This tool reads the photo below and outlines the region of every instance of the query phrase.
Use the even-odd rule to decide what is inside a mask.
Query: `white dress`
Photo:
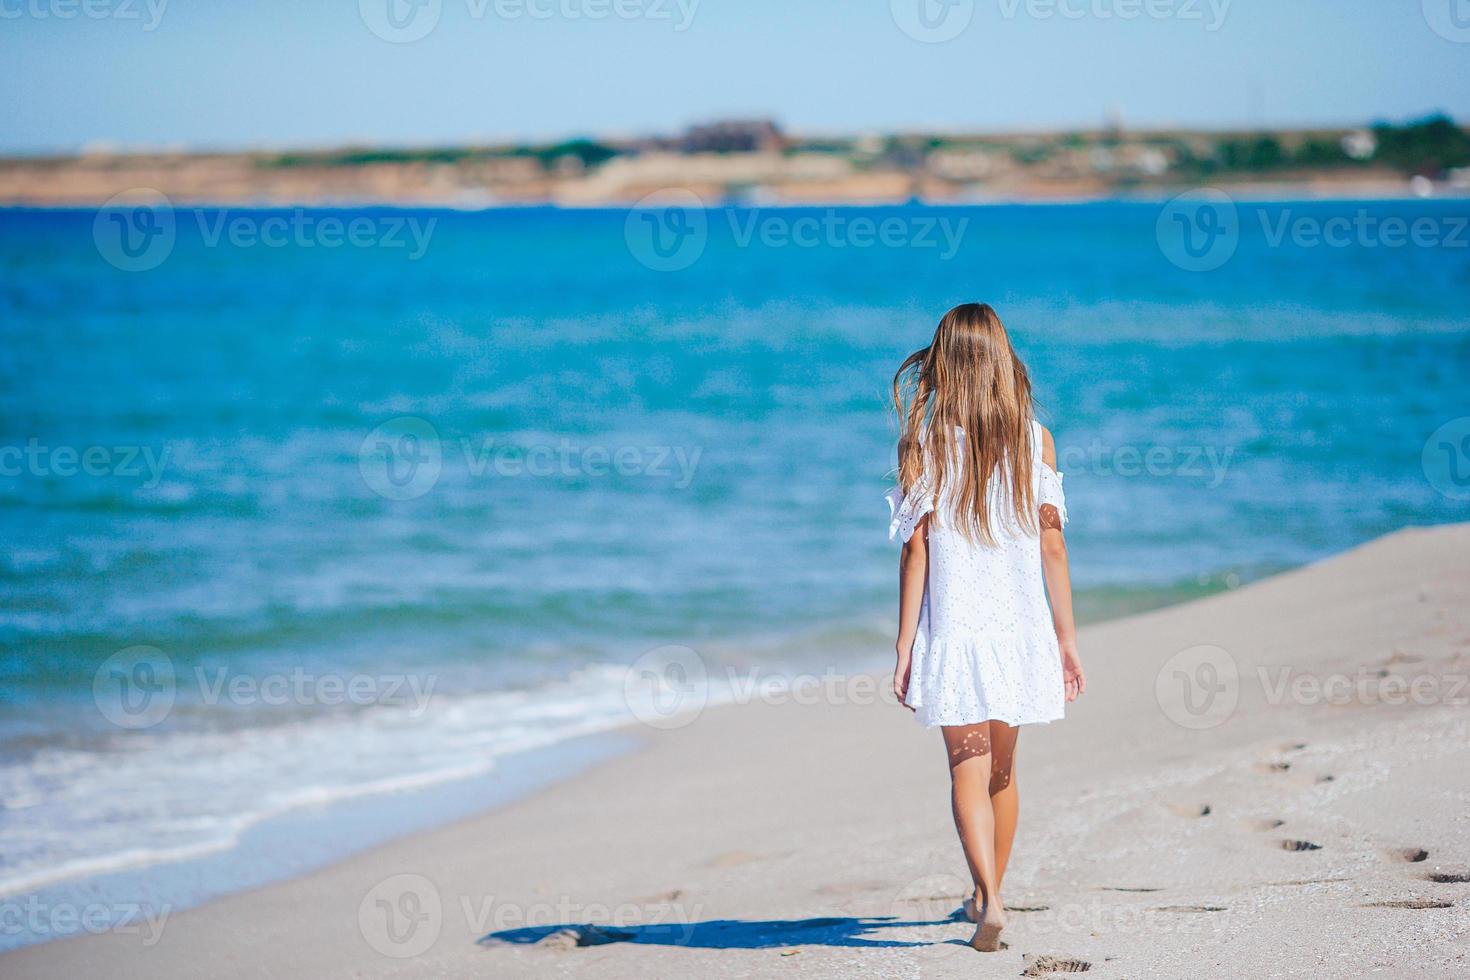
[[[1063,717],[1065,700],[1059,648],[1044,590],[1038,532],[1025,532],[1013,517],[991,517],[994,546],[968,540],[950,522],[947,500],[930,519],[928,537],[929,570],[915,643],[906,702],[926,727],[965,725],[996,719],[1011,725],[1049,722]],[[920,519],[935,510],[927,476],[906,497],[898,487],[887,494],[892,514],[890,540],[897,534],[907,543]],[[1060,475],[1042,461],[1042,426],[1033,420],[1033,490],[1037,506],[1055,505],[1065,525],[1067,514]],[[990,515],[1008,514],[1006,484],[998,471],[988,483]],[[957,484],[951,475],[944,496]]]

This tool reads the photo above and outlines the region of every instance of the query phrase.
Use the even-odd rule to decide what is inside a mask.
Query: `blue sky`
[[[699,119],[732,115],[773,116],[793,130],[846,132],[934,127],[977,130],[1093,126],[1114,110],[1130,125],[1336,124],[1412,117],[1440,109],[1470,120],[1470,0],[539,0],[411,0],[270,0],[0,0],[0,81],[6,93],[0,152],[37,152],[103,142],[126,146],[252,147],[355,143],[424,144],[588,134],[668,132]],[[433,24],[420,40],[396,44],[373,34],[391,1],[410,31]],[[913,16],[920,2],[928,4],[929,22]]]

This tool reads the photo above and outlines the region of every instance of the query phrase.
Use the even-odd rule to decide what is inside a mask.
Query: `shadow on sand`
[[[684,923],[673,922],[630,926],[594,926],[576,923],[508,929],[490,933],[478,940],[480,945],[532,945],[559,934],[570,945],[598,945],[615,942],[713,949],[761,949],[819,945],[841,947],[898,948],[931,946],[933,941],[908,941],[882,938],[884,930],[933,926],[955,921],[951,918],[919,921],[888,917],[829,917],[794,920],[714,920]]]

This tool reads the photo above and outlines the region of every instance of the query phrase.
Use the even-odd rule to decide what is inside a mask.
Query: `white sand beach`
[[[947,808],[947,777],[938,734],[922,730],[892,702],[759,704],[710,708],[681,729],[643,732],[645,747],[502,809],[386,845],[317,872],[169,916],[156,943],[145,933],[84,936],[0,956],[0,976],[35,977],[930,977],[1064,976],[1087,965],[1089,977],[1463,977],[1470,967],[1470,524],[1403,531],[1322,563],[1206,600],[1088,628],[1081,635],[1090,688],[1063,723],[1025,730],[1019,746],[1022,827],[1003,895],[1011,911],[1005,951],[979,955],[963,944],[970,928],[951,918],[968,883]]]

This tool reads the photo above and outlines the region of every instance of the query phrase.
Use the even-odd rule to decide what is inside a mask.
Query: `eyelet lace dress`
[[[949,521],[950,507],[942,505],[930,520],[928,535],[929,570],[912,657],[906,701],[925,727],[967,725],[994,719],[1013,725],[1050,722],[1064,717],[1064,687],[1059,649],[1044,590],[1039,533],[1026,533],[1013,518],[992,517],[993,546],[967,540]],[[897,487],[886,494],[891,510],[890,541],[895,535],[907,542],[921,519],[936,509],[927,476],[906,495]],[[1033,420],[1033,490],[1038,509],[1048,503],[1056,508],[1064,525],[1068,521],[1061,476],[1042,461],[1042,426]],[[990,479],[989,513],[1006,514],[1004,480]]]

